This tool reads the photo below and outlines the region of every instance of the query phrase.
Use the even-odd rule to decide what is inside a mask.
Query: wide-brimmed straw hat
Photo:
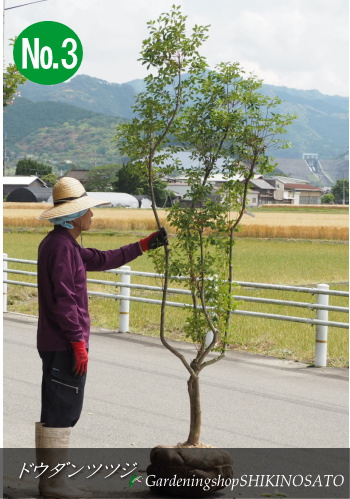
[[[54,185],[52,193],[54,206],[51,208],[44,211],[38,218],[40,220],[45,220],[69,215],[87,209],[101,205],[111,204],[105,201],[99,200],[88,196],[82,184],[77,179],[70,177],[63,177]]]

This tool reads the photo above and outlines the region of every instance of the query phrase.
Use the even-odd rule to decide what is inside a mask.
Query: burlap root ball
[[[233,476],[233,464],[231,456],[223,450],[211,447],[207,448],[179,447],[163,447],[159,446],[152,449],[150,455],[151,464],[147,468],[148,481],[151,491],[164,497],[168,496],[181,498],[184,497],[205,497],[211,495],[216,491],[225,487],[224,483],[226,479],[231,479]],[[209,484],[209,490],[204,490],[204,488],[205,483]],[[158,482],[157,484],[152,487],[151,482]],[[216,479],[216,485],[211,481]],[[186,482],[182,481],[186,478]],[[178,484],[176,487],[176,480]]]

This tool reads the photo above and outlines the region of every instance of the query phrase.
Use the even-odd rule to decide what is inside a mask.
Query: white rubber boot
[[[42,463],[49,466],[49,470],[53,470],[58,463],[64,463],[70,461],[68,456],[71,428],[52,428],[46,427],[41,423],[35,423],[35,430],[36,456],[38,466]],[[69,481],[67,477],[59,474],[50,478],[47,472],[40,477],[39,488],[39,493],[46,499],[89,499],[93,496],[88,492],[76,487]]]

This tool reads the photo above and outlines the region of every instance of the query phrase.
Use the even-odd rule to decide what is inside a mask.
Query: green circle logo
[[[44,21],[33,24],[23,30],[16,40],[13,52],[14,61],[18,69],[27,79],[39,84],[50,85],[61,83],[67,80],[73,76],[81,65],[83,54],[83,49],[79,38],[74,31],[65,25],[57,22],[49,21]]]

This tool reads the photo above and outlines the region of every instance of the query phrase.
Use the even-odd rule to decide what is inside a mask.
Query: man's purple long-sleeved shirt
[[[39,316],[37,336],[37,347],[39,351],[66,351],[71,342],[85,340],[86,347],[89,347],[90,324],[86,277],[86,271],[100,271],[119,267],[133,260],[143,253],[139,243],[133,243],[114,250],[101,251],[93,248],[82,248],[68,230],[60,226],[57,226],[44,238],[39,247],[38,258],[38,286]]]

